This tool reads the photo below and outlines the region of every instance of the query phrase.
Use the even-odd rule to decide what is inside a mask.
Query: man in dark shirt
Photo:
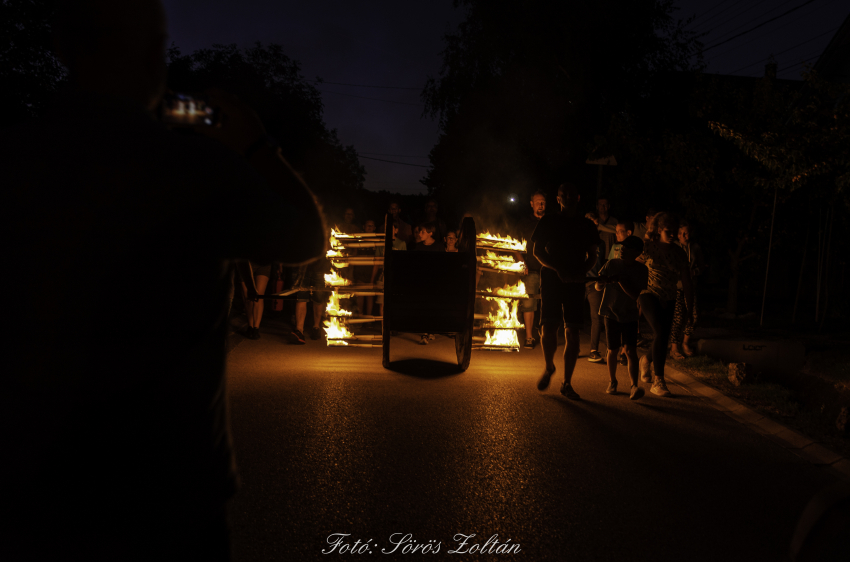
[[[165,88],[165,16],[159,0],[77,0],[62,2],[54,29],[60,55],[69,70],[69,86],[44,120],[0,133],[0,151],[3,155],[2,253],[17,273],[0,277],[0,291],[8,296],[3,336],[3,391],[0,395],[0,441],[3,445],[2,479],[6,486],[0,560],[227,560],[229,556],[225,504],[236,488],[224,373],[227,302],[234,259],[305,264],[324,253],[323,222],[314,198],[279,155],[255,115],[231,96],[213,93],[212,105],[222,107],[228,119],[220,129],[206,128],[214,139],[171,132],[152,117]]]
[[[545,215],[546,201],[546,193],[539,189],[531,195],[530,202],[532,213],[525,215],[519,224],[519,237],[527,241],[527,252],[516,259],[522,259],[526,267],[526,272],[522,278],[527,294],[533,298],[521,300],[521,309],[526,330],[526,341],[524,347],[528,349],[534,349],[534,317],[537,310],[537,301],[536,296],[540,294],[540,277],[541,265],[533,253],[532,236],[541,218]]]
[[[568,182],[559,186],[557,198],[561,213],[545,215],[540,221],[532,237],[534,255],[543,266],[541,273],[541,288],[542,304],[541,311],[542,341],[545,363],[545,369],[538,382],[538,390],[546,390],[555,371],[554,357],[557,346],[557,328],[562,319],[565,326],[566,340],[564,355],[564,381],[560,392],[568,398],[575,400],[581,399],[571,385],[571,379],[579,351],[579,331],[582,325],[585,288],[585,277],[596,261],[598,248],[601,243],[596,227],[593,222],[579,214],[578,207],[580,196],[576,187]]]

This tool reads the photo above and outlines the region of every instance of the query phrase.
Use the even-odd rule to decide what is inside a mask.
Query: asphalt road
[[[244,340],[228,357],[231,415],[242,488],[230,505],[234,559],[245,562],[353,558],[330,548],[329,535],[348,534],[343,542],[369,545],[356,559],[488,559],[504,557],[540,561],[621,560],[686,561],[786,561],[791,535],[801,511],[816,492],[833,481],[833,477],[751,431],[672,383],[673,398],[646,397],[633,403],[626,394],[606,396],[607,370],[580,357],[573,384],[584,400],[572,403],[559,394],[560,371],[547,392],[538,392],[535,385],[543,366],[541,349],[511,353],[474,351],[469,371],[457,375],[453,342],[444,337],[425,347],[403,337],[393,338],[393,370],[382,369],[380,349],[327,348],[322,341],[290,346],[283,331],[265,332],[261,341]],[[498,544],[520,550],[513,554],[468,554],[472,544],[483,544],[495,534]],[[406,534],[419,545],[441,546],[438,553],[401,552]],[[628,388],[625,368],[620,367],[620,387]],[[460,535],[474,535],[462,546]]]

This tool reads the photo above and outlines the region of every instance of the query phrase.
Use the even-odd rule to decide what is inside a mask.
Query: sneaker
[[[428,337],[429,341],[435,341],[436,335],[437,334],[429,334]]]
[[[624,354],[620,354],[619,357],[619,361],[620,365],[625,366],[629,365],[628,364],[628,359],[626,355]]]
[[[640,377],[643,382],[650,383],[652,382],[652,378],[651,371],[652,363],[645,354],[644,356],[641,356],[639,363],[639,367]]]
[[[532,338],[527,338],[525,343],[524,348],[529,349],[534,349],[535,345],[534,339]]]
[[[613,395],[617,394],[617,389],[618,383],[615,379],[615,381],[610,381],[606,391],[607,394]]]
[[[555,368],[551,371],[544,369],[544,371],[537,383],[537,387],[539,391],[545,391],[549,387],[552,375],[555,373]]]
[[[422,335],[419,342],[420,345],[426,345],[429,343],[428,336],[426,335]]]
[[[603,360],[602,356],[596,350],[592,350],[588,356],[588,360],[589,362],[598,363],[602,362]]]
[[[577,392],[573,389],[571,385],[565,381],[562,385],[560,393],[569,399],[574,400],[581,400],[581,399]]]
[[[295,344],[305,344],[305,338],[304,334],[300,331],[296,329],[291,332],[292,336]]]
[[[638,400],[643,397],[645,393],[643,388],[642,388],[637,385],[632,385],[631,387],[630,400]]]
[[[672,396],[672,393],[669,391],[663,378],[657,378],[653,383],[651,388],[651,392],[659,396],[665,397]]]
[[[309,329],[308,333],[311,340],[318,340],[321,336],[321,329],[318,327],[313,326]]]
[[[257,327],[253,328],[253,335],[252,339],[257,340],[261,338],[261,336],[259,328],[255,328]]]

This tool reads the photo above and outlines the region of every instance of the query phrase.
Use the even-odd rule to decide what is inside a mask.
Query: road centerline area
[[[228,357],[228,379],[235,446],[242,487],[230,506],[235,560],[321,559],[330,534],[340,533],[390,549],[393,533],[411,534],[410,541],[442,545],[439,557],[458,545],[452,537],[473,534],[483,543],[495,534],[502,545],[507,539],[533,560],[706,560],[729,559],[773,560],[785,557],[797,519],[811,497],[835,479],[731,419],[679,385],[670,385],[676,397],[665,399],[648,394],[640,402],[606,394],[607,367],[580,359],[572,382],[583,401],[569,401],[559,394],[560,369],[546,393],[535,389],[543,361],[539,349],[517,353],[475,352],[468,372],[454,375],[438,361],[454,362],[454,343],[441,335],[427,347],[417,345],[414,338],[393,338],[393,370],[382,369],[379,349],[334,349],[315,341],[303,346],[287,345],[284,334],[270,332],[262,340],[242,342]],[[626,384],[624,368],[617,375]]]

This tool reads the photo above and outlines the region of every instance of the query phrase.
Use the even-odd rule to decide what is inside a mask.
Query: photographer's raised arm
[[[221,127],[201,127],[198,131],[220,142],[246,158],[251,167],[264,179],[268,190],[263,193],[254,193],[255,200],[242,201],[250,207],[254,203],[263,235],[249,241],[252,251],[249,257],[261,263],[276,261],[282,262],[286,265],[300,265],[316,260],[327,252],[326,230],[323,215],[314,195],[302,178],[282,155],[278,146],[267,134],[262,122],[254,111],[231,94],[218,90],[209,90],[207,94],[211,105],[220,108],[222,115]],[[252,198],[252,193],[246,190],[245,197]]]

